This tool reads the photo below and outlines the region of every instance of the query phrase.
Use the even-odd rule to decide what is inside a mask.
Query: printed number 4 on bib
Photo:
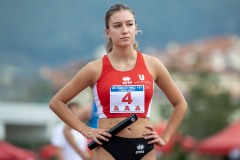
[[[142,85],[125,85],[123,86],[111,86],[110,91],[110,113],[144,113],[144,86]]]

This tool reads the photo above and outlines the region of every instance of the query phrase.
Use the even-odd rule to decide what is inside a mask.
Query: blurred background
[[[179,130],[167,146],[161,148],[157,147],[157,158],[163,160],[183,160],[228,159],[235,160],[240,151],[240,38],[240,0],[232,0],[170,1],[164,0],[138,1],[80,1],[74,0],[69,2],[61,0],[46,1],[48,0],[36,1],[24,0],[20,1],[14,0],[0,0],[0,156],[13,151],[20,154],[26,154],[33,159],[53,159],[49,146],[52,128],[59,120],[47,106],[53,95],[75,75],[78,70],[87,63],[100,57],[106,53],[104,45],[106,41],[104,33],[105,26],[104,17],[110,6],[116,3],[126,3],[135,11],[138,27],[142,32],[137,35],[137,40],[139,44],[139,50],[145,53],[159,58],[167,68],[187,100],[189,106],[189,110]],[[152,121],[159,133],[163,130],[172,110],[172,107],[162,92],[155,87],[152,111]],[[78,101],[83,105],[91,105],[92,101],[91,89],[87,88],[84,92],[78,95],[74,100]],[[7,152],[6,148],[10,148]]]

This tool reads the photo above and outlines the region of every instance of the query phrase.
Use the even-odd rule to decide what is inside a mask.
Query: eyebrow
[[[133,22],[135,20],[129,20],[125,22],[129,23],[127,22]],[[118,24],[122,22],[120,22],[114,22],[111,24]]]

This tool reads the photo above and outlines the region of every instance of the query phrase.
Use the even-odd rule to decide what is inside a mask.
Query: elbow
[[[182,107],[184,111],[185,114],[188,110],[188,105],[186,101],[185,100],[182,106]]]
[[[55,99],[54,98],[50,100],[52,101],[49,102],[49,108],[53,111],[57,110],[56,109],[57,103]]]
[[[186,113],[188,109],[188,105],[186,101],[184,101],[186,100],[182,101],[178,103],[175,105],[174,104],[174,108],[178,109],[179,110],[184,114]]]

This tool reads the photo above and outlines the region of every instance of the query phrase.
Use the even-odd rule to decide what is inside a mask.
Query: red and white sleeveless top
[[[114,69],[111,64],[106,54],[102,59],[103,64],[102,67],[102,72],[99,78],[94,86],[92,90],[94,98],[98,111],[99,118],[122,118],[130,116],[130,114],[134,113],[140,118],[150,117],[152,97],[153,96],[154,86],[152,77],[148,71],[144,61],[143,55],[139,52],[137,52],[137,61],[134,68],[128,71],[119,71]]]

